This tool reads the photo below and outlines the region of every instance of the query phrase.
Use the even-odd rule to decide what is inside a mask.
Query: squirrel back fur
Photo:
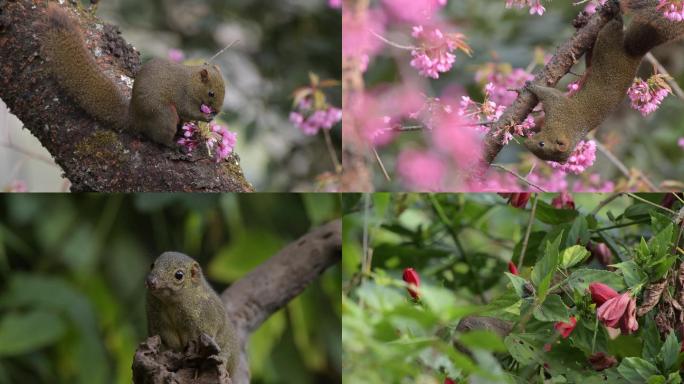
[[[91,116],[117,128],[122,128],[126,126],[128,121],[128,109],[129,101],[119,89],[116,84],[101,71],[84,43],[81,31],[75,21],[61,8],[53,4],[47,10],[47,32],[44,38],[43,48],[46,55],[51,61],[50,66],[53,74],[62,88]]]

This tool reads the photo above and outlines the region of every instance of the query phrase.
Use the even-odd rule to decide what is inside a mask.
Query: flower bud
[[[509,261],[508,264],[508,269],[511,274],[515,275],[519,275],[518,269],[517,268],[515,264],[511,261]]]
[[[416,299],[420,298],[419,297],[418,287],[420,286],[420,278],[417,272],[412,268],[405,268],[403,272],[403,280],[410,285],[407,289],[408,293],[410,294],[412,298]]]
[[[605,284],[601,283],[590,283],[589,286],[589,290],[591,294],[592,301],[599,306],[603,304],[608,300],[618,295],[618,293],[610,287]]]
[[[551,204],[554,208],[559,209],[575,209],[575,205],[574,201],[572,197],[569,193],[565,192],[561,192],[559,195],[552,200]]]
[[[571,334],[574,329],[576,325],[577,321],[575,316],[571,316],[569,320],[569,322],[557,322],[554,326],[555,329],[561,334],[562,338],[567,338]]]
[[[609,247],[604,243],[592,243],[587,246],[593,257],[595,257],[602,265],[607,266],[612,264],[613,255]]]
[[[508,203],[512,206],[518,208],[524,208],[531,197],[531,193],[527,192],[521,193],[510,193],[500,194],[503,198],[508,197]]]
[[[591,365],[595,371],[601,371],[607,369],[616,365],[617,361],[615,357],[607,355],[603,352],[597,352],[589,357],[588,360]]]
[[[443,384],[457,384],[457,382],[448,377],[446,377]]]

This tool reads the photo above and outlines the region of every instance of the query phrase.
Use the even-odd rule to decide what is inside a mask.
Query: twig
[[[397,43],[391,41],[380,35],[374,31],[370,30],[371,33],[378,38],[389,45],[394,47],[397,48],[405,50],[413,50],[418,49],[418,47],[401,45]]]
[[[371,146],[373,152],[376,160],[380,167],[386,180],[389,182],[391,179],[379,155],[377,151],[374,146]]]
[[[342,172],[342,167],[339,161],[328,130],[326,129],[322,129],[326,144],[327,149],[331,159],[335,168],[335,172],[338,174]]]
[[[534,193],[533,196],[533,201],[531,209],[530,216],[526,230],[521,248],[518,264],[518,269],[522,269],[524,259],[530,236],[535,217],[537,204],[538,200],[538,194]]]
[[[674,79],[656,58],[650,52],[646,54],[645,58],[655,67],[657,72],[666,75],[666,80],[673,90],[676,95],[679,99],[684,101],[684,92],[678,84]]]
[[[596,146],[602,154],[624,174],[628,179],[632,179],[632,175],[624,164],[604,146],[598,140],[594,140]],[[658,189],[644,174],[640,172],[636,175],[646,184],[651,191],[657,191]]]
[[[641,202],[652,206],[659,209],[664,210],[673,215],[677,215],[677,212],[665,207],[642,198],[634,193],[629,193],[629,191],[626,195],[636,200],[642,201]]]
[[[547,192],[546,190],[532,182],[528,180],[514,171],[505,167],[505,166],[498,164],[492,163],[491,167],[500,169],[513,175],[522,181],[531,186],[537,189],[541,192]]]

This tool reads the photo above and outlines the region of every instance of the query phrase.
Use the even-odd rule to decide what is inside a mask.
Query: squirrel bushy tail
[[[47,27],[43,45],[44,54],[50,59],[50,67],[59,84],[85,111],[96,119],[119,128],[125,127],[128,122],[128,109],[129,101],[123,93],[118,88],[114,81],[98,70],[98,65],[85,47],[81,31],[76,22],[63,9],[56,5],[51,5],[47,12]]]

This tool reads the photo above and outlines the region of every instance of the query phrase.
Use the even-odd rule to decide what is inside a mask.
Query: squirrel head
[[[165,252],[158,257],[151,266],[151,270],[147,276],[146,282],[146,286],[150,294],[162,301],[172,301],[180,297],[184,296],[183,293],[193,291],[194,288],[202,285],[204,279],[201,267],[195,260],[184,254],[175,252]]]
[[[222,74],[218,66],[206,63],[199,66],[193,67],[194,72],[192,75],[192,80],[189,87],[189,94],[196,104],[197,110],[201,109],[203,105],[207,106],[211,108],[211,112],[205,114],[206,121],[212,120],[221,110],[223,104],[225,92],[225,85]]]
[[[539,158],[547,161],[566,162],[572,153],[578,141],[570,137],[561,130],[555,130],[551,127],[545,126],[541,131],[526,139],[524,143],[528,150],[535,154]],[[546,119],[546,125],[550,121]]]

